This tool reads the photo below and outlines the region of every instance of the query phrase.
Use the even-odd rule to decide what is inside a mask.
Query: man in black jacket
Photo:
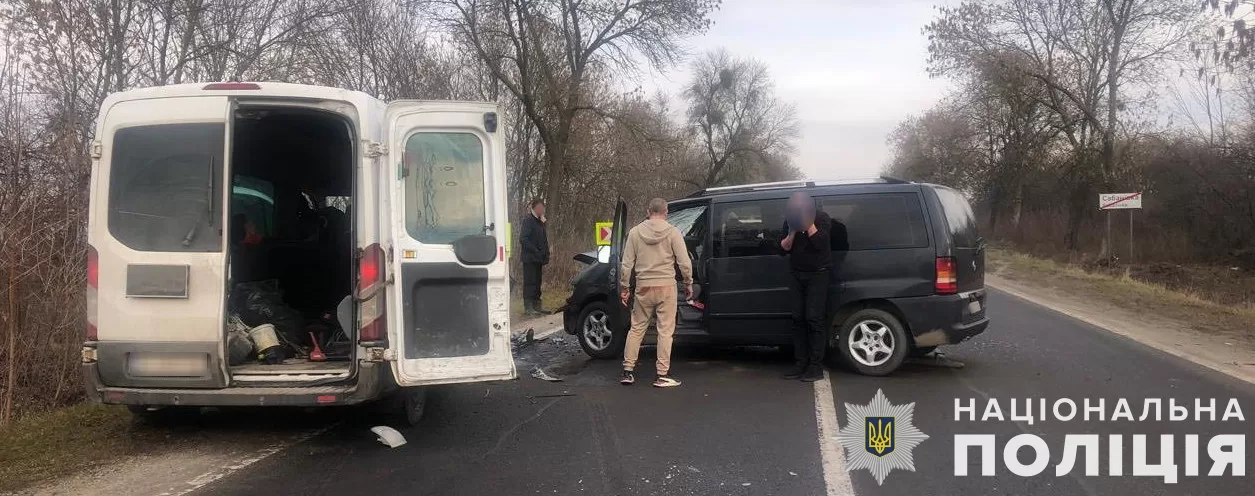
[[[543,200],[536,199],[531,202],[529,211],[522,220],[522,229],[520,239],[522,254],[523,280],[523,296],[525,311],[527,315],[538,315],[547,313],[541,306],[542,269],[549,261],[550,253],[546,230],[545,205]]]
[[[812,382],[823,378],[822,362],[826,344],[826,309],[831,271],[833,267],[832,238],[834,223],[830,216],[822,210],[817,210],[814,199],[804,193],[798,192],[790,198],[784,231],[786,235],[779,245],[788,255],[792,274],[794,306],[792,312],[794,347],[796,367],[785,375],[785,379],[799,379]],[[844,240],[844,226],[839,223],[835,223],[841,231],[840,236]]]

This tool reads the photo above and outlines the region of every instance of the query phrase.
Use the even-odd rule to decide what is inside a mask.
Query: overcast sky
[[[891,155],[885,141],[888,133],[908,115],[917,114],[933,106],[943,95],[949,83],[930,79],[926,73],[927,41],[921,30],[933,17],[935,4],[951,3],[941,0],[724,0],[722,8],[713,17],[715,24],[707,34],[690,42],[693,53],[724,46],[735,55],[755,58],[767,63],[776,83],[778,97],[797,106],[802,132],[795,161],[809,179],[826,179],[876,176]],[[665,74],[644,75],[646,89],[659,88],[677,96],[688,76],[687,64]]]

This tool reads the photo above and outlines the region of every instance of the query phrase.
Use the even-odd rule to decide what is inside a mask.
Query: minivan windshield
[[[225,126],[221,123],[183,123],[129,127],[116,130],[111,149],[108,195],[108,229],[114,238],[132,250],[154,252],[213,252],[221,250],[220,207]]]

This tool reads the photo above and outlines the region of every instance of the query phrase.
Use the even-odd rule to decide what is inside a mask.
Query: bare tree
[[[930,69],[936,76],[958,73],[997,63],[1037,80],[1047,89],[1040,102],[1058,115],[1061,129],[1073,149],[1073,166],[1067,175],[1075,180],[1070,200],[1071,214],[1068,243],[1075,246],[1080,221],[1090,211],[1087,207],[1095,183],[1111,186],[1118,157],[1116,147],[1120,113],[1126,106],[1120,91],[1129,92],[1134,82],[1154,79],[1156,65],[1195,32],[1197,25],[1194,9],[1176,0],[988,0],[941,8],[939,17],[924,29],[930,38]]]
[[[562,215],[570,145],[577,114],[595,108],[597,103],[587,97],[585,88],[590,72],[604,67],[628,72],[635,68],[634,57],[640,56],[659,68],[674,63],[681,53],[680,42],[684,37],[704,31],[711,24],[707,16],[718,6],[718,0],[421,0],[421,4],[432,12],[437,22],[477,56],[512,97],[518,100],[520,109],[535,128],[544,148],[547,163],[544,192],[547,201],[552,205],[555,219]]]
[[[794,149],[793,141],[798,137],[798,124],[794,107],[778,100],[766,65],[757,60],[734,57],[725,50],[719,49],[704,54],[692,64],[692,80],[683,94],[688,103],[687,120],[705,151],[706,162],[693,182],[700,187],[710,187],[726,182],[742,182],[753,179],[747,175],[757,172],[773,176],[791,176],[796,174],[788,160]]]

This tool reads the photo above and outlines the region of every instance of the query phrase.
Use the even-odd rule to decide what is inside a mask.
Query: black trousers
[[[523,263],[523,299],[526,307],[539,306],[541,299],[542,272],[543,264],[537,263]]]
[[[826,325],[825,326],[826,306],[829,288],[829,272],[825,270],[813,272],[793,271],[793,288],[794,304],[792,312],[793,334],[795,360],[799,366],[821,365],[825,351]]]

